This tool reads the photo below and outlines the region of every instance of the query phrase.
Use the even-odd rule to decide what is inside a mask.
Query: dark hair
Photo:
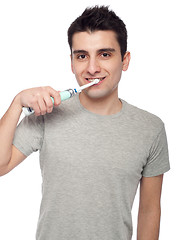
[[[74,34],[78,32],[80,32],[91,31],[91,32],[99,30],[111,30],[115,32],[116,34],[117,40],[120,46],[122,58],[122,61],[127,49],[127,32],[126,27],[123,21],[112,11],[107,8],[109,7],[101,6],[97,6],[90,8],[86,8],[82,15],[77,18],[70,26],[68,30],[68,42],[72,53],[72,39]]]

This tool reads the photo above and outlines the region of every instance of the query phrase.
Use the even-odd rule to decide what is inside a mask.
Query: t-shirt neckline
[[[75,96],[77,104],[79,108],[90,116],[95,117],[93,118],[106,119],[112,119],[117,118],[123,114],[125,110],[127,104],[123,99],[119,98],[120,102],[121,100],[122,106],[122,107],[120,111],[114,114],[108,115],[102,115],[94,113],[85,108],[81,103],[79,98],[79,94],[78,94]]]

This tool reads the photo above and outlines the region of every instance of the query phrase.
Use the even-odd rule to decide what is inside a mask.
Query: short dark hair
[[[94,6],[96,7],[86,8],[85,10],[82,14],[82,15],[77,18],[70,26],[68,30],[68,42],[72,53],[72,39],[74,34],[78,32],[85,32],[89,31],[93,32],[99,30],[111,30],[115,32],[116,34],[117,40],[120,46],[121,51],[122,61],[127,49],[127,33],[126,26],[122,20],[111,10],[108,9],[108,6]]]

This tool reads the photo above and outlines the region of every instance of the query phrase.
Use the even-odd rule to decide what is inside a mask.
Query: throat
[[[100,115],[111,115],[116,114],[120,111],[122,107],[122,103],[118,97],[117,91],[114,95],[102,98],[92,98],[81,92],[79,96],[80,103],[81,103],[84,108],[93,113]]]

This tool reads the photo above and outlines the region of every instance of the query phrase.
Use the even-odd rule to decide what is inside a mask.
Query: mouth
[[[107,77],[100,77],[102,78],[97,77],[95,78],[84,78],[88,81],[91,82],[95,80],[95,79],[99,79],[101,81],[97,84],[99,84]]]

